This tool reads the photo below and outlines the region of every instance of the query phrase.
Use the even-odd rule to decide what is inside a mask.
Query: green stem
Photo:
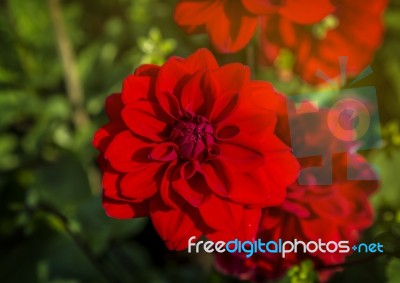
[[[78,132],[84,130],[89,125],[90,121],[89,116],[86,111],[84,105],[84,93],[79,75],[75,52],[74,52],[72,43],[68,34],[63,18],[61,5],[59,0],[48,0],[49,9],[55,33],[58,48],[63,68],[64,78],[66,86],[67,96],[70,104],[73,110],[72,118],[75,129]],[[92,193],[98,193],[101,187],[100,176],[97,169],[90,164],[85,164],[86,170]]]
[[[82,237],[75,232],[71,230],[71,226],[68,218],[55,208],[46,204],[41,203],[30,210],[38,212],[39,211],[47,213],[52,215],[58,218],[63,225],[64,229],[69,237],[70,237],[83,254],[86,256],[106,282],[115,283],[120,282],[115,277],[107,273],[101,261],[92,251],[88,243],[83,240]]]

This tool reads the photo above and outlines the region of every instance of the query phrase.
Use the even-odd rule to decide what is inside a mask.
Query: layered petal
[[[219,12],[223,3],[222,1],[206,0],[204,1],[181,1],[176,5],[174,17],[175,21],[189,33],[193,32],[199,26],[203,25],[213,17],[216,16],[216,12]]]
[[[148,216],[149,214],[149,206],[147,202],[141,203],[128,203],[114,200],[103,196],[103,207],[106,213],[110,217],[120,219],[128,219],[132,218]]]
[[[123,107],[123,104],[121,98],[121,94],[119,93],[115,93],[106,98],[105,109],[108,117],[111,121],[116,120],[120,120],[121,118],[121,111]]]
[[[167,126],[173,119],[168,119],[168,115],[161,115],[162,111],[161,107],[157,104],[146,101],[138,101],[138,102],[130,104],[122,110],[122,116],[125,123],[133,133],[138,135],[149,140],[159,142],[165,140],[164,133]]]
[[[190,217],[187,210],[186,211],[184,206],[179,209],[173,209],[166,206],[160,197],[156,197],[151,200],[150,205],[150,216],[153,224],[156,230],[164,241],[167,247],[172,250],[182,250],[186,248],[188,243],[188,239],[194,235],[197,239],[203,234],[200,230],[196,228],[195,222]]]
[[[182,109],[190,113],[196,113],[206,117],[208,116],[214,104],[214,102],[219,92],[219,89],[215,79],[209,71],[199,70],[187,81],[182,90],[182,94],[180,98]]]
[[[191,70],[183,63],[183,59],[175,57],[172,57],[162,66],[159,72],[156,84],[155,90],[156,98],[164,112],[174,118],[182,116],[182,112],[177,94],[179,93],[179,88],[182,87],[184,80],[188,78],[191,72]]]
[[[247,171],[257,168],[263,165],[265,161],[265,157],[261,149],[262,145],[257,141],[253,138],[244,134],[238,134],[231,138],[221,139],[223,136],[220,132],[220,136],[218,144],[220,149],[220,159],[227,163]]]
[[[257,18],[253,15],[247,12],[240,1],[225,1],[224,6],[218,6],[215,13],[217,16],[210,18],[206,25],[206,30],[208,33],[213,44],[218,51],[222,53],[231,53],[236,52],[241,49],[247,44],[248,44],[253,35],[257,25]]]
[[[274,183],[271,177],[265,169],[261,168],[251,171],[237,173],[236,169],[230,168],[231,172],[231,184],[229,195],[230,199],[238,203],[261,207],[278,205],[282,203],[286,194],[286,188]]]
[[[284,17],[296,23],[301,24],[310,24],[318,22],[331,13],[335,11],[335,8],[332,4],[330,0],[326,0],[318,1],[318,5],[312,0],[286,0],[284,5],[279,9],[280,14]]]
[[[279,3],[282,1],[266,0],[241,0],[245,8],[252,13],[256,14],[257,15],[267,15],[269,14],[278,12],[279,10],[283,5],[283,3]]]
[[[348,57],[346,71],[347,75],[354,76],[358,74],[371,62],[374,52],[381,44],[383,32],[382,14],[387,1],[383,0],[376,1],[373,5],[366,5],[361,1],[322,1],[320,5],[315,5],[313,1],[303,0],[305,1],[287,1],[287,5],[283,6],[280,15],[275,14],[267,17],[262,25],[262,40],[263,50],[268,63],[272,64],[279,54],[279,50],[288,49],[295,55],[296,60],[294,68],[294,72],[300,75],[306,81],[313,84],[321,84],[340,75],[340,65],[338,61],[339,55]],[[297,13],[303,4],[307,12],[303,13]]]
[[[122,195],[125,197],[130,198],[136,201],[141,201],[150,197],[154,195],[158,191],[159,185],[159,176],[157,175],[162,175],[164,173],[159,163],[151,163],[143,166],[136,172],[130,172],[122,176],[119,183],[120,193]]]
[[[186,0],[182,0],[176,6],[174,18],[178,25],[182,27],[187,33],[195,33],[201,31],[206,31],[209,35],[214,45],[219,52],[225,53],[236,52],[245,46],[250,40],[254,33],[257,23],[257,17],[246,9],[243,5],[241,1],[228,1],[218,0],[214,1],[208,0],[202,1]]]
[[[243,210],[243,206],[230,202],[213,195],[210,195],[208,198],[199,208],[200,213],[204,220],[207,225],[216,230],[224,232],[230,232],[238,230],[242,219]]]
[[[212,70],[220,68],[215,58],[209,50],[204,48],[201,48],[196,52],[188,57],[184,60],[186,66],[191,70],[196,71],[204,69],[208,70]],[[215,3],[217,1],[207,1]]]
[[[114,136],[104,153],[105,158],[109,161],[111,166],[115,169],[121,172],[127,172],[136,171],[145,163],[149,161],[148,157],[151,150],[152,146],[151,144],[147,143],[131,134],[129,131],[125,130],[125,131],[120,132]]]
[[[197,171],[196,165],[191,162],[186,162],[178,169],[177,169],[172,177],[172,183],[171,181],[172,188],[177,193],[185,199],[188,203],[194,207],[199,207],[207,195],[207,188],[204,184],[204,181]]]

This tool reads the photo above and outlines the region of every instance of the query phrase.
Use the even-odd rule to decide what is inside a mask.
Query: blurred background
[[[145,63],[161,64],[172,54],[184,57],[201,47],[212,49],[206,35],[187,36],[173,21],[173,12],[176,1],[158,0],[88,0],[84,1],[34,0],[0,0],[0,282],[22,283],[133,282],[240,282],[214,271],[211,257],[203,255],[188,256],[186,252],[172,252],[167,250],[147,219],[117,221],[106,217],[101,206],[101,176],[95,161],[97,152],[90,146],[94,131],[106,122],[104,111],[104,100],[109,94],[120,91],[123,79],[139,65]],[[376,214],[375,225],[365,233],[364,242],[382,241],[387,252],[384,256],[343,267],[343,272],[335,275],[330,282],[400,282],[400,226],[400,69],[400,1],[392,0],[385,14],[386,31],[383,46],[377,51],[372,67],[375,73],[366,81],[377,88],[383,144],[381,149],[363,153],[379,172],[382,184],[381,189],[372,199]],[[270,81],[280,90],[289,95],[312,89],[293,75],[288,79],[285,60],[278,62],[274,68],[263,68],[254,64],[257,60],[257,46],[231,55],[217,55],[219,63],[242,62],[253,66],[256,78]],[[308,275],[314,270],[308,265],[303,265],[279,282],[313,282]]]

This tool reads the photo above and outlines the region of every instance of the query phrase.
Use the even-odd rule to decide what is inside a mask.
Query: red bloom
[[[315,180],[319,178],[322,173],[331,174],[320,170],[317,177],[312,171],[305,171],[305,177],[310,185],[299,185],[297,182],[289,187],[286,199],[281,206],[264,209],[257,237],[267,242],[271,240],[278,241],[279,239],[291,241],[295,239],[306,242],[320,239],[325,242],[348,240],[350,248],[359,240],[360,232],[371,225],[373,221],[373,210],[367,198],[375,191],[378,185],[377,181],[373,181],[375,174],[371,168],[360,155],[352,153],[335,154],[333,160],[333,185],[316,185]],[[298,264],[305,259],[311,259],[317,267],[325,265],[342,263],[348,254],[342,253],[324,253],[318,251],[314,253],[288,253],[284,259],[281,254],[265,253],[257,253],[248,259],[240,254],[235,255],[227,254],[217,255],[217,262],[220,269],[228,273],[256,281],[281,277],[291,266]],[[315,126],[313,133],[304,133],[303,128],[310,130],[309,125],[297,124],[294,141],[300,145],[303,145],[304,151],[309,152],[312,147],[316,153],[320,147],[330,147],[334,153],[339,144],[334,139],[326,140],[330,135],[323,119],[317,124],[315,118],[310,121]],[[306,157],[299,159],[302,169],[322,165],[319,157]],[[353,175],[358,181],[348,180],[347,172],[348,167]],[[332,272],[324,272],[319,274],[323,280],[330,276]],[[327,114],[323,112],[321,116]]]
[[[334,11],[335,7],[331,4],[331,0],[322,0],[317,3],[313,0],[242,0],[244,6],[251,12],[257,15],[269,15],[273,13],[276,13],[296,23],[301,24],[310,24],[315,23],[323,19],[325,16]]]
[[[241,49],[249,42],[253,35],[257,25],[257,16],[247,11],[244,7],[242,1],[222,0],[205,0],[201,1],[191,0],[188,1],[184,0],[178,3],[175,12],[175,20],[187,33],[192,33],[207,32],[214,46],[219,52],[224,53],[236,52]]]
[[[313,0],[287,0],[285,1],[275,0],[191,0],[181,0],[178,4],[175,11],[175,20],[186,32],[191,33],[206,32],[210,37],[213,44],[218,51],[222,53],[228,53],[235,52],[241,49],[249,42],[253,35],[257,25],[259,16],[266,15],[273,13],[278,13],[298,23],[305,24],[313,23],[318,21],[331,12],[333,8],[329,0],[320,0],[317,6]]]
[[[106,109],[110,122],[95,134],[93,144],[100,152],[99,160],[103,171],[103,205],[108,215],[117,218],[129,218],[149,215],[156,229],[170,249],[185,249],[189,237],[205,235],[211,240],[224,240],[233,238],[254,239],[262,207],[280,204],[284,199],[286,187],[297,177],[298,165],[289,148],[273,134],[277,116],[273,109],[285,101],[283,97],[275,92],[269,83],[251,81],[248,67],[238,64],[231,64],[220,67],[208,51],[202,49],[186,59],[172,57],[161,67],[150,65],[141,66],[125,80],[122,93],[110,96],[106,102]]]
[[[309,83],[321,83],[322,79],[316,77],[316,72],[320,69],[330,78],[337,76],[340,71],[338,61],[338,56],[347,56],[349,61],[347,73],[354,76],[370,63],[375,51],[381,44],[383,32],[383,25],[382,16],[387,0],[378,0],[367,4],[360,0],[332,0],[335,9],[321,21],[312,25],[294,20],[289,17],[276,14],[266,17],[262,24],[261,43],[263,51],[268,63],[272,63],[276,58],[283,47],[292,51],[296,57],[294,72],[298,74]]]

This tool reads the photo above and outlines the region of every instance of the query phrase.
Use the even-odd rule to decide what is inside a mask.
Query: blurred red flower
[[[304,24],[314,23],[320,20],[328,14],[334,9],[329,0],[320,0],[317,5],[313,0],[209,0],[181,0],[177,5],[175,11],[175,20],[187,33],[208,33],[215,48],[222,53],[229,53],[238,51],[247,45],[252,37],[257,26],[259,16],[268,15],[275,13],[279,14],[297,23]]]
[[[295,61],[294,72],[298,74],[306,81],[315,84],[324,81],[315,75],[319,69],[326,74],[329,79],[338,76],[340,72],[338,61],[338,56],[348,56],[347,74],[354,76],[361,72],[371,61],[375,51],[381,45],[384,28],[382,16],[388,0],[378,0],[370,3],[360,0],[331,0],[334,10],[327,14],[320,21],[312,23],[301,22],[294,20],[289,17],[276,14],[265,17],[261,25],[261,45],[267,64],[272,64],[283,48],[288,49],[295,55]]]
[[[220,67],[209,51],[202,49],[186,59],[172,57],[161,67],[153,65],[144,65],[138,68],[134,74],[125,79],[122,94],[114,94],[106,100],[106,109],[110,122],[96,132],[93,143],[100,152],[99,162],[103,172],[103,205],[108,215],[117,218],[129,218],[149,215],[155,228],[170,249],[185,249],[189,237],[205,235],[211,240],[242,239],[254,239],[263,207],[280,204],[284,198],[287,186],[293,182],[298,173],[298,163],[291,153],[290,148],[273,134],[277,118],[275,108],[285,102],[283,96],[276,93],[270,84],[250,80],[249,68],[239,64],[230,64]]]
[[[356,154],[352,148],[356,143],[350,142],[349,147],[349,153],[336,153],[332,159],[333,167],[333,181],[331,185],[317,185],[316,180],[321,178],[321,174],[328,174],[332,173],[322,170],[317,175],[312,171],[304,171],[308,185],[301,185],[297,182],[288,188],[287,196],[283,204],[278,207],[266,208],[263,213],[257,237],[265,241],[278,241],[279,239],[291,241],[295,239],[306,242],[320,239],[325,242],[348,240],[350,247],[357,243],[361,232],[373,223],[373,210],[367,198],[378,188],[378,183],[374,172],[362,156]],[[318,251],[314,253],[288,253],[284,259],[280,253],[255,253],[250,259],[241,254],[230,254],[226,253],[217,255],[217,266],[224,272],[245,279],[250,279],[257,282],[267,279],[275,279],[285,274],[288,269],[306,259],[311,259],[317,268],[326,265],[343,263],[348,253],[325,253]],[[305,152],[311,152],[310,147],[315,152],[319,152],[321,147],[329,147],[333,153],[341,142],[328,137],[332,137],[325,125],[325,116],[328,111],[322,111],[320,119],[311,118],[303,120],[299,123],[294,122],[294,142],[303,147]],[[302,169],[321,166],[321,157],[304,157],[299,160]],[[319,272],[321,281],[327,280],[334,270]],[[281,126],[277,132],[287,133],[287,128]],[[354,180],[348,180],[348,169],[350,173]],[[286,143],[288,142],[287,135],[285,134]],[[312,128],[310,132],[310,123]]]

